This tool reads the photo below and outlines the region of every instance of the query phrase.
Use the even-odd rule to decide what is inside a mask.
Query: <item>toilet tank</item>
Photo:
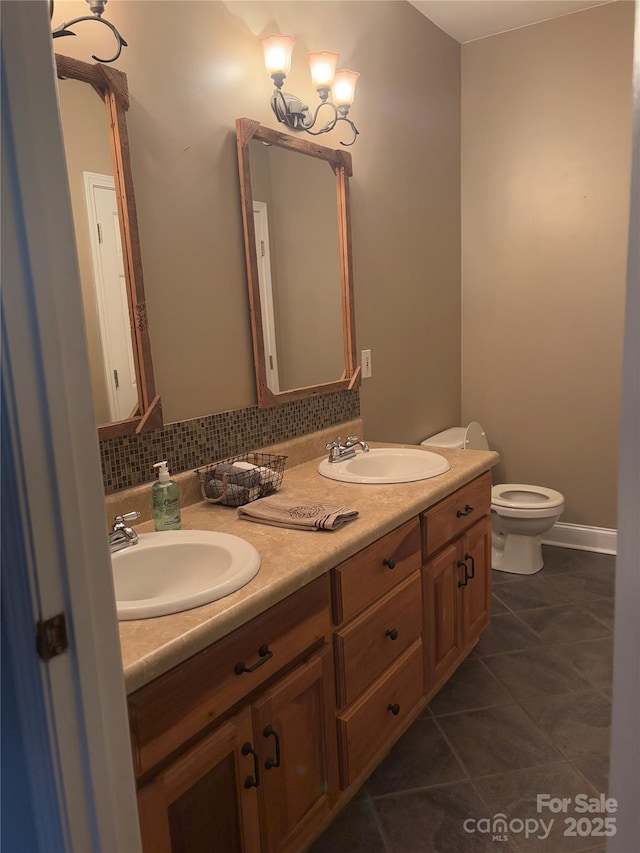
[[[428,438],[421,442],[421,446],[436,446],[455,449],[490,450],[483,427],[477,422],[472,422],[466,427],[452,427],[436,434]]]
[[[436,446],[455,449],[462,449],[464,445],[464,440],[466,431],[466,427],[451,427],[432,436],[421,442],[421,446]]]

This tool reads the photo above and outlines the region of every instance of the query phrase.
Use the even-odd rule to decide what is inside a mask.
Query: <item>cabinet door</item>
[[[490,621],[491,603],[491,522],[489,518],[485,518],[468,531],[462,538],[461,547],[461,560],[470,568],[466,575],[467,582],[461,589],[463,645],[465,649],[475,640]]]
[[[193,748],[138,791],[138,802],[143,848],[146,853],[252,853],[259,851],[259,818],[255,779],[257,761],[249,750],[253,748],[250,710],[247,709],[198,742]]]
[[[462,633],[460,621],[459,594],[459,582],[464,579],[464,574],[459,565],[459,557],[458,542],[448,546],[425,566],[426,580],[424,585],[426,600],[425,610],[426,628],[424,635],[426,639],[427,677],[427,693],[443,682],[453,670],[462,652]]]
[[[253,707],[255,737],[261,761],[260,798],[263,850],[275,853],[301,849],[305,840],[326,817],[337,795],[337,757],[332,657],[330,648],[326,647],[275,684]]]

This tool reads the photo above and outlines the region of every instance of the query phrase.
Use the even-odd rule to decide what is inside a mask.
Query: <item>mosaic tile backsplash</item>
[[[106,494],[155,480],[156,475],[152,465],[166,458],[170,472],[176,474],[211,462],[304,435],[360,416],[359,390],[355,389],[296,401],[271,409],[261,409],[256,406],[224,412],[166,425],[163,429],[137,436],[127,436],[100,442],[103,481]]]

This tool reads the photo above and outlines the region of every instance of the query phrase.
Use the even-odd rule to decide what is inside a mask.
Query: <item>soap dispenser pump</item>
[[[153,464],[158,470],[158,479],[152,487],[152,502],[154,526],[156,531],[179,530],[181,526],[179,485],[171,480],[167,466],[167,460]]]

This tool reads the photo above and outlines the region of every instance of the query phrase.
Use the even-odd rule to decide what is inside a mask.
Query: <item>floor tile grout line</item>
[[[563,658],[555,652],[563,663],[570,667],[585,683],[584,687],[582,686],[576,689],[568,690],[557,693],[549,694],[539,693],[535,695],[523,698],[523,697],[518,698],[509,686],[507,682],[499,676],[493,672],[487,664],[485,665],[498,681],[514,698],[514,702],[519,703],[522,701],[529,701],[536,698],[549,697],[572,694],[590,688],[601,692],[598,687],[588,680],[575,666],[572,662]],[[532,651],[539,651],[539,647],[532,647],[528,648],[515,650],[511,652],[507,652],[497,655],[487,656],[490,657],[505,657],[510,654],[514,656],[523,652]],[[550,645],[545,647],[549,651],[553,652],[554,646]],[[559,646],[565,644],[555,644]],[[483,657],[482,661],[486,660]]]
[[[443,728],[440,724],[438,718],[434,716],[434,721],[441,736],[456,759],[461,767],[468,781],[471,781],[471,775],[465,763],[462,759],[457,750],[455,749]]]
[[[579,758],[577,759],[570,760],[570,763],[574,770],[580,775],[596,794],[606,793],[608,792],[602,792],[597,790],[596,786],[590,781],[586,775],[580,768],[575,765],[575,761],[584,760]],[[605,753],[597,753],[598,756],[603,755],[608,755]],[[586,756],[583,758],[589,758],[593,756]]]
[[[393,848],[389,841],[381,818],[377,810],[374,799],[370,796],[369,801],[373,815],[374,823],[382,841],[385,853],[393,853]]]
[[[524,706],[522,702],[515,700],[521,709],[529,718],[553,748],[563,756],[566,761],[571,762],[572,758],[563,751],[561,747],[551,741],[550,737],[548,736]],[[599,692],[592,689],[588,690],[574,691],[574,693],[558,694],[560,696],[567,696],[574,695],[581,692],[595,693]],[[602,754],[600,753],[588,753],[582,756],[574,756],[575,759],[586,758],[594,754]]]

